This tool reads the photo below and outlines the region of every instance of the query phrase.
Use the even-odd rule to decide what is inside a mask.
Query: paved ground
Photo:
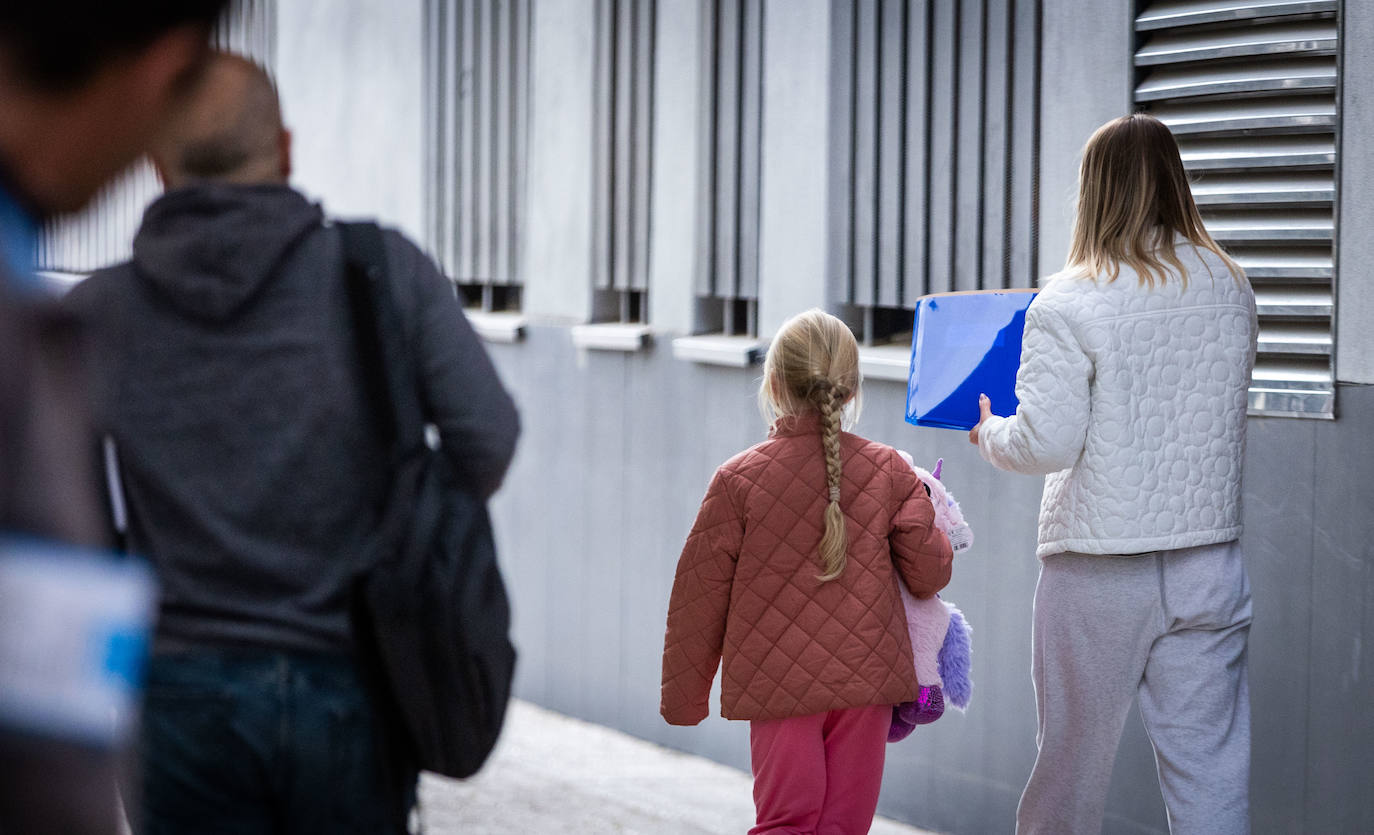
[[[426,776],[421,789],[422,820],[429,835],[518,835],[553,833],[569,835],[742,835],[754,823],[750,775],[705,759],[676,752],[606,728],[571,719],[527,703],[514,702],[510,709],[502,740],[484,770],[473,779],[460,782]],[[911,827],[879,818],[871,830],[872,835],[929,835]]]

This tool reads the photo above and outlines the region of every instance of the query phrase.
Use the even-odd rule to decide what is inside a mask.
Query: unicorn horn
[[[941,474],[943,463],[943,458],[937,459],[937,463],[931,475],[938,480],[941,476]]]

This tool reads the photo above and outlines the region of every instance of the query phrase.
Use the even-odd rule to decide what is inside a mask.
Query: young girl
[[[1048,280],[1028,310],[1016,390],[1020,405],[1012,418],[993,417],[982,397],[984,419],[970,434],[984,458],[1002,469],[1046,475],[1036,548],[1042,564],[1034,605],[1033,670],[1039,721],[1039,753],[1018,810],[1018,832],[1099,833],[1115,751],[1133,697],[1155,748],[1160,782],[1173,832],[1248,833],[1249,715],[1245,650],[1251,615],[1248,581],[1238,544],[1248,385],[1255,357],[1256,315],[1253,293],[1242,272],[1210,237],[1199,218],[1175,141],[1165,125],[1142,113],[1111,121],[1092,136],[1083,152],[1077,220],[1066,270]]]
[[[714,475],[681,555],[669,606],[663,663],[661,713],[670,724],[695,725],[707,715],[709,694],[716,668],[723,661],[721,711],[725,718],[750,720],[757,824],[750,833],[867,833],[875,812],[893,704],[914,700],[918,691],[898,581],[919,597],[929,597],[948,583],[952,559],[950,541],[934,527],[932,503],[912,470],[893,448],[841,431],[842,415],[859,394],[858,347],[852,334],[839,319],[814,309],[792,318],[776,335],[766,357],[759,401],[771,423],[769,439],[729,459]]]

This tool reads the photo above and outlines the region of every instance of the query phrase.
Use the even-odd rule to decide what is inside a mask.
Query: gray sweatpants
[[[1251,615],[1250,590],[1239,544],[1231,543],[1123,557],[1063,553],[1044,558],[1035,597],[1033,632],[1033,669],[1038,715],[1038,755],[1017,812],[1017,833],[1100,834],[1112,765],[1132,699],[1138,697],[1141,716],[1154,748],[1158,772],[1172,833],[1248,833],[1250,735],[1246,648]]]

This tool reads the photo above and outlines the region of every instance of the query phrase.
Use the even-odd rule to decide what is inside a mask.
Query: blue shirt
[[[16,287],[32,290],[42,287],[34,271],[39,226],[37,220],[0,185],[0,281]]]

